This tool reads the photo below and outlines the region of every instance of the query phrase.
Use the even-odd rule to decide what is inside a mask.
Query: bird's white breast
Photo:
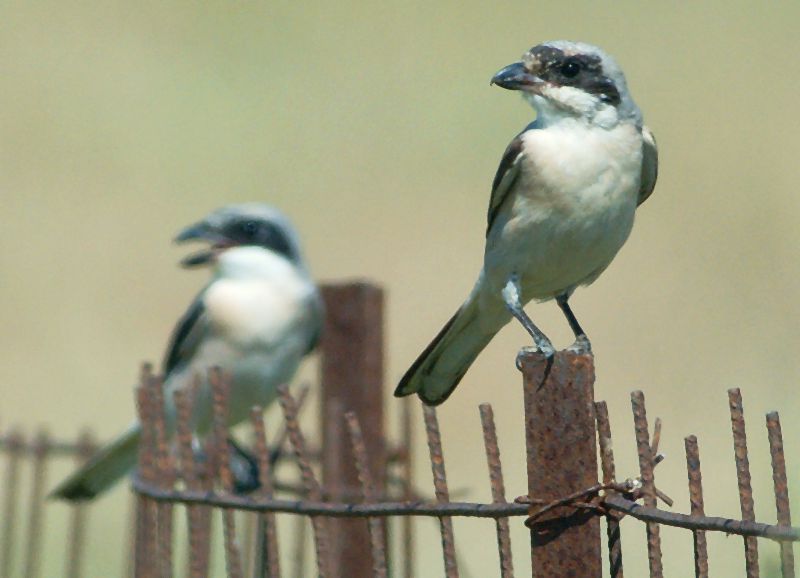
[[[219,366],[233,378],[229,407],[229,422],[236,423],[246,418],[251,407],[255,405],[265,406],[275,397],[276,387],[289,382],[309,347],[318,324],[312,304],[316,298],[316,289],[303,271],[282,257],[267,251],[247,248],[230,250],[219,266],[218,276],[207,288],[203,295],[204,313],[207,329],[198,349],[184,370],[170,378],[170,387],[181,387],[193,376],[205,376],[211,367]],[[207,383],[202,383],[196,404],[195,425],[202,432],[210,423],[210,391]]]
[[[611,261],[630,234],[639,191],[642,156],[641,132],[632,124],[625,123],[606,129],[575,121],[527,131],[522,136],[524,146],[519,175],[488,238],[485,265],[487,276],[494,284],[502,285],[510,273],[515,272],[521,277],[524,299],[547,299],[593,281]]]

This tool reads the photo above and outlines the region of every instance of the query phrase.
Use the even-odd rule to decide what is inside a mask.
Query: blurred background
[[[598,375],[596,395],[609,402],[620,478],[637,473],[628,391],[644,389],[650,416],[664,419],[659,487],[676,499],[676,511],[688,511],[682,437],[695,432],[700,440],[708,514],[739,516],[726,388],[743,388],[758,520],[775,521],[764,412],[781,409],[795,510],[800,504],[800,419],[798,335],[800,280],[800,196],[797,192],[800,3],[723,1],[688,4],[645,2],[445,2],[399,1],[55,2],[5,2],[0,10],[0,381],[2,424],[46,425],[55,436],[74,436],[87,423],[106,439],[133,417],[132,388],[140,360],[160,360],[171,327],[205,279],[205,272],[186,272],[175,266],[184,252],[170,244],[175,232],[223,203],[265,200],[289,213],[302,233],[311,270],[322,281],[366,276],[388,288],[387,409],[396,418],[390,392],[402,372],[468,294],[482,261],[486,209],[492,177],[506,144],[534,115],[518,95],[488,85],[491,74],[543,40],[563,38],[596,43],[617,57],[660,147],[660,177],[654,196],[641,208],[633,234],[611,267],[590,289],[577,291],[571,303],[593,341]],[[489,499],[477,407],[483,400],[494,403],[510,497],[526,492],[520,377],[512,360],[529,337],[511,324],[493,341],[440,412],[451,487],[467,499]],[[117,572],[126,500],[121,489],[101,507],[110,514],[92,517],[91,577]],[[492,523],[457,521],[455,538],[471,577],[496,575]],[[743,575],[741,539],[709,536],[712,573],[727,576]],[[666,575],[687,577],[691,571],[691,534],[664,529]],[[436,526],[432,521],[418,533],[418,576],[439,576],[443,570]],[[528,312],[561,348],[572,342],[569,328],[554,304],[529,305]],[[627,573],[645,575],[644,528],[631,521],[622,531]],[[530,563],[523,529],[516,523],[515,563],[521,576]],[[54,543],[43,574],[55,576],[63,544]],[[420,444],[419,486],[431,488],[424,446]],[[760,544],[766,566],[778,558],[776,544]],[[66,507],[47,515],[55,525]]]

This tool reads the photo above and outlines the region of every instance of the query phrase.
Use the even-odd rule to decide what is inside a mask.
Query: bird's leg
[[[534,340],[535,350],[541,353],[547,358],[549,363],[551,363],[555,352],[553,345],[547,337],[533,322],[525,312],[520,297],[521,292],[518,275],[513,274],[509,279],[501,293],[506,306],[510,312],[522,325]],[[530,352],[532,348],[526,347],[519,352],[517,359],[517,367],[520,368],[520,357],[526,353]]]
[[[588,354],[592,352],[590,341],[578,322],[568,303],[569,294],[562,294],[555,299],[565,316],[575,336],[576,340],[567,350],[580,354]]]
[[[228,437],[227,442],[230,449],[231,463],[231,471],[234,483],[234,492],[238,494],[246,494],[251,492],[260,488],[260,483],[258,465],[257,459],[247,450],[240,445],[233,437]]]

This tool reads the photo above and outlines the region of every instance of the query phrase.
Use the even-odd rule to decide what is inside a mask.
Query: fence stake
[[[213,409],[213,435],[216,448],[214,464],[217,468],[218,478],[221,483],[222,491],[226,494],[232,493],[234,482],[231,470],[231,459],[228,439],[227,416],[230,388],[231,384],[229,376],[223,374],[219,368],[212,368],[209,372],[209,381],[212,389]],[[223,510],[222,514],[223,522],[223,535],[227,574],[229,578],[243,578],[244,574],[241,561],[241,556],[236,537],[235,511],[231,510]]]
[[[67,563],[65,575],[69,578],[80,578],[82,574],[82,566],[84,550],[86,528],[87,506],[81,502],[72,507],[68,546]],[[87,430],[79,438],[76,456],[78,465],[84,464],[96,450],[92,434]]]
[[[322,491],[314,473],[309,459],[304,436],[299,426],[298,419],[298,405],[286,386],[278,387],[280,405],[283,412],[289,440],[295,455],[298,464],[308,500],[321,501]],[[328,525],[329,520],[319,516],[312,516],[311,520],[314,533],[314,539],[317,561],[318,574],[319,578],[331,578],[330,546],[330,534]]]
[[[254,577],[261,578],[281,578],[276,522],[276,516],[270,512],[258,516],[255,559],[254,564]],[[273,492],[272,475],[269,452],[266,440],[265,427],[262,408],[256,407],[251,410],[251,421],[254,432],[254,441],[253,446],[257,457],[260,485],[258,497],[264,500],[273,500]]]
[[[401,463],[402,467],[403,497],[405,501],[410,502],[413,494],[413,459],[412,450],[414,438],[411,414],[413,401],[409,398],[401,400],[401,437],[403,446]],[[402,544],[401,548],[403,560],[403,578],[414,578],[414,567],[413,563],[414,557],[413,523],[414,517],[405,515],[401,520],[401,528]]]
[[[41,430],[35,438],[32,446],[34,453],[34,470],[30,496],[29,519],[25,573],[26,578],[35,578],[39,576],[40,563],[43,556],[41,544],[44,507],[43,494],[46,476],[47,462],[50,446],[49,436],[45,430]]]
[[[142,430],[139,446],[138,469],[139,475],[149,483],[155,483],[157,479],[156,463],[155,412],[162,410],[154,407],[152,392],[150,385],[153,378],[152,367],[144,363],[141,374],[141,383],[136,389],[137,407]],[[157,577],[157,560],[158,544],[156,502],[144,496],[136,495],[136,534],[134,550],[134,577],[139,578]]]
[[[705,516],[704,504],[698,442],[696,437],[692,435],[685,438],[685,446],[690,497],[691,516]],[[708,562],[706,536],[703,530],[693,530],[695,573],[696,578],[708,578]]]
[[[657,496],[654,478],[655,454],[650,441],[644,395],[642,391],[633,391],[631,395],[631,399],[633,414],[644,505],[653,508],[657,508]],[[662,578],[663,572],[659,524],[649,521],[646,525],[649,568],[651,578]],[[654,441],[658,439],[654,434]]]
[[[7,447],[8,462],[5,477],[5,493],[3,511],[3,530],[2,553],[0,560],[0,576],[10,576],[13,565],[14,544],[16,516],[18,501],[17,491],[18,487],[20,466],[20,458],[24,450],[25,440],[21,432],[15,429],[8,434],[6,449]]]
[[[373,503],[377,500],[369,466],[369,460],[366,450],[365,441],[358,420],[353,412],[346,412],[345,416],[352,443],[352,449],[359,476],[364,502]],[[372,561],[372,571],[374,578],[385,578],[389,575],[386,563],[386,547],[384,526],[380,518],[371,517],[366,520],[370,537]]]
[[[326,310],[321,346],[322,468],[323,487],[332,501],[358,501],[359,489],[358,473],[352,458],[349,435],[344,423],[344,413],[352,410],[361,426],[371,464],[371,475],[377,495],[384,495],[386,454],[383,420],[383,292],[377,286],[361,282],[325,285],[322,289]],[[373,575],[369,557],[364,555],[370,548],[369,534],[364,524],[357,520],[329,520],[329,529],[332,578],[368,578]],[[385,533],[385,522],[381,521],[381,531]]]
[[[441,504],[449,502],[449,493],[446,475],[445,462],[442,447],[438,420],[435,408],[424,405],[423,410],[435,491],[437,502]],[[446,578],[458,578],[459,574],[455,550],[452,517],[442,515],[439,519],[443,550],[445,573]]]
[[[153,406],[153,415],[155,430],[155,452],[157,483],[164,488],[172,489],[175,484],[175,476],[172,453],[169,446],[165,412],[163,381],[157,377],[149,384]],[[156,550],[158,561],[157,566],[159,578],[173,578],[173,505],[169,503],[157,503],[156,508],[156,524],[158,535]]]
[[[787,476],[781,426],[778,412],[770,412],[766,417],[773,473],[774,491],[776,499],[777,517],[778,524],[784,526],[791,526],[791,518]],[[791,542],[780,542],[780,549],[782,574],[783,578],[795,578],[793,546]]]
[[[728,390],[729,403],[733,436],[735,458],[740,500],[742,519],[746,521],[755,521],[754,504],[751,481],[741,392],[737,387]],[[758,546],[757,541],[754,537],[744,537],[746,572],[747,578],[759,578]]]
[[[596,418],[603,479],[603,483],[612,483],[616,478],[615,465],[608,409],[605,400],[595,403]],[[624,578],[622,556],[620,527],[619,520],[609,515],[606,519],[609,557],[610,578]]]
[[[555,500],[597,484],[597,453],[593,399],[594,367],[592,356],[562,351],[556,354],[548,375],[546,362],[539,353],[524,353],[520,358],[524,381],[524,390],[528,485],[528,495],[536,499]],[[602,568],[599,518],[594,513],[565,507],[557,509],[545,519],[531,525],[532,572],[535,578],[555,578],[565,576],[602,576]]]
[[[499,447],[496,432],[493,409],[489,403],[483,403],[479,407],[484,439],[484,443],[489,471],[492,497],[493,503],[506,503],[505,487],[501,464]],[[514,578],[510,539],[509,518],[496,518],[496,528],[501,574],[501,578]]]

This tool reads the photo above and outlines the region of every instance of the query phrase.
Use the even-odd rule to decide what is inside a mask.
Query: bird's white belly
[[[485,262],[487,278],[493,286],[502,287],[512,273],[517,273],[521,282],[524,301],[535,299],[545,300],[573,290],[579,285],[591,283],[608,265],[626,240],[632,228],[640,184],[641,162],[641,138],[634,126],[621,126],[610,131],[598,129],[582,130],[573,127],[569,130],[531,130],[525,134],[525,156],[512,194],[489,234]]]
[[[277,387],[290,381],[308,349],[313,328],[307,300],[309,296],[297,291],[284,291],[272,284],[262,283],[246,284],[241,282],[229,283],[218,281],[204,297],[209,323],[209,334],[200,345],[189,364],[179,372],[170,376],[167,386],[169,390],[186,387],[197,375],[200,384],[194,401],[193,428],[203,434],[209,429],[211,422],[211,391],[206,377],[210,368],[219,367],[231,378],[231,390],[228,401],[228,423],[233,425],[247,418],[252,407],[256,405],[265,407],[275,399]]]

